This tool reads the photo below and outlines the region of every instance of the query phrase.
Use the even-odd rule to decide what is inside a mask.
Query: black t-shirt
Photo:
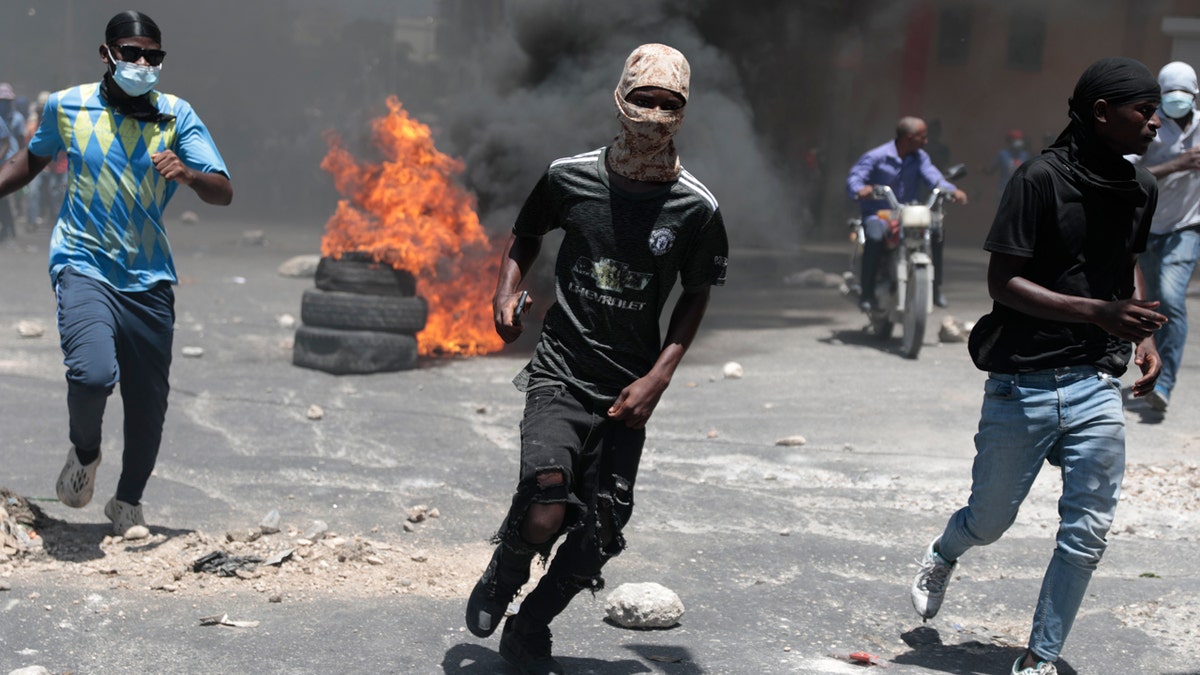
[[[1033,282],[1057,293],[1109,301],[1133,297],[1135,254],[1144,250],[1157,199],[1157,185],[1153,176],[1142,167],[1130,167],[1129,178],[1136,181],[1135,189],[1120,191],[1106,188],[1087,178],[1076,164],[1064,159],[1065,152],[1051,150],[1019,166],[1006,188],[985,245],[986,250],[1030,259],[1022,275]],[[1091,365],[1118,377],[1125,372],[1132,349],[1131,344],[1090,323],[1064,322],[1035,318],[995,301],[992,312],[984,316],[972,330],[968,348],[977,367],[991,372],[1016,373],[1067,366]]]
[[[649,371],[662,349],[659,318],[678,277],[686,291],[724,283],[728,252],[727,236],[717,202],[710,192],[685,170],[677,181],[645,194],[630,194],[608,184],[604,148],[553,162],[528,197],[512,229],[516,236],[541,236],[558,227],[565,231],[555,265],[556,302],[547,312],[540,339],[530,362],[514,381],[522,390],[548,382],[563,382],[598,406],[609,406],[623,388]]]

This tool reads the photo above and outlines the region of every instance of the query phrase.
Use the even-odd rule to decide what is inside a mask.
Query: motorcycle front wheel
[[[910,270],[906,293],[901,352],[905,358],[916,359],[923,344],[930,300],[931,270],[929,266],[912,266]]]

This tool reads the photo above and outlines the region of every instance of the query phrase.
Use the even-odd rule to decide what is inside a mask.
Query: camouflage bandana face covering
[[[640,87],[659,87],[679,94],[686,102],[689,96],[690,67],[685,57],[678,50],[662,44],[646,44],[635,49],[627,59],[618,85],[614,93],[618,119],[623,129],[608,149],[608,162],[611,169],[623,177],[638,181],[667,182],[676,180],[682,169],[672,139],[683,121],[684,108],[671,111],[642,108],[624,100],[630,92]]]

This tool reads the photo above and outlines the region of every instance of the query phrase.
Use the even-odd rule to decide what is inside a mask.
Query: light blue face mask
[[[115,59],[109,50],[110,61],[114,64],[113,79],[127,95],[134,97],[142,96],[154,88],[157,83],[162,66],[144,66]]]
[[[1194,109],[1195,95],[1184,91],[1172,91],[1166,93],[1162,96],[1161,107],[1164,113],[1169,117],[1173,119],[1178,119],[1184,117]]]

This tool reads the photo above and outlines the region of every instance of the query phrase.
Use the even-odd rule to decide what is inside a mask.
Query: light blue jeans
[[[1150,235],[1146,251],[1138,257],[1147,285],[1146,298],[1161,301],[1158,311],[1168,317],[1168,322],[1155,333],[1155,342],[1164,366],[1154,388],[1168,398],[1175,384],[1188,332],[1186,302],[1186,291],[1200,252],[1200,230],[1186,229],[1163,235]]]
[[[1028,647],[1042,660],[1056,661],[1069,633],[1091,577],[1102,556],[1120,492],[1125,463],[1125,429],[1120,380],[1091,367],[1067,367],[1016,375],[989,374],[976,441],[972,488],[967,506],[952,515],[937,545],[943,558],[955,561],[970,548],[995,542],[1014,523],[1020,506],[1045,462],[1061,468],[1063,490],[1058,505],[1060,521],[1053,557],[1044,575]]]

